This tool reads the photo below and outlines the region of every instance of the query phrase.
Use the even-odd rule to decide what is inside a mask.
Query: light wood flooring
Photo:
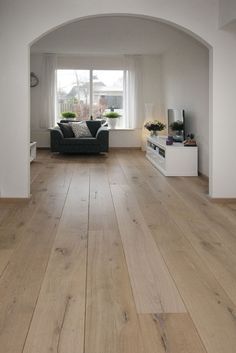
[[[236,353],[236,204],[214,203],[207,198],[207,181],[202,178],[164,177],[146,160],[144,154],[137,150],[115,150],[104,156],[68,156],[52,155],[47,151],[40,151],[36,162],[31,164],[32,198],[24,202],[0,202],[0,353]]]

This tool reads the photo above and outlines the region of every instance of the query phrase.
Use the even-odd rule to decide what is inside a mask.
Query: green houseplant
[[[104,116],[108,121],[110,128],[114,129],[116,125],[117,121],[118,118],[122,116],[116,112],[112,111],[109,112],[104,114]]]
[[[76,113],[68,111],[66,112],[62,112],[61,114],[63,118],[68,119],[75,119],[76,117]]]
[[[116,112],[111,112],[113,111],[109,112],[104,115],[106,118],[115,119],[120,117],[121,115]]]

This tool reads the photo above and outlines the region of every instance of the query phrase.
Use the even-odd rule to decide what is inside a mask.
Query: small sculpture
[[[194,134],[190,133],[189,135],[188,133],[186,140],[182,143],[184,143],[184,146],[197,146],[196,140],[194,138]]]

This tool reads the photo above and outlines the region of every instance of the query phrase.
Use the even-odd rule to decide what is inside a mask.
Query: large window
[[[86,120],[92,115],[94,119],[102,117],[107,111],[115,111],[122,115],[120,126],[125,126],[125,121],[123,105],[124,97],[123,99],[124,85],[124,70],[57,70],[57,102],[58,110],[56,120],[61,120],[61,113],[68,111],[76,112],[77,117],[81,120]]]
[[[93,73],[93,114],[96,118],[96,116],[100,116],[107,112],[111,110],[117,112],[123,116],[123,88],[124,84],[123,79],[124,75],[122,70],[94,70]]]
[[[90,112],[90,95],[91,97],[90,88],[90,70],[57,70],[57,93],[58,113],[57,120],[61,120],[61,113],[68,111],[75,112],[78,117],[82,120],[88,119]]]

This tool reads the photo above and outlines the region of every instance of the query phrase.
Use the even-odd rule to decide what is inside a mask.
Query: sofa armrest
[[[98,140],[100,144],[101,152],[108,152],[109,146],[109,130],[107,129],[108,128],[103,126],[99,128],[96,135],[96,139]]]
[[[59,127],[56,127],[50,130],[50,140],[51,148],[52,152],[57,152],[58,150],[58,145],[59,147],[62,141],[63,141],[64,137]]]

